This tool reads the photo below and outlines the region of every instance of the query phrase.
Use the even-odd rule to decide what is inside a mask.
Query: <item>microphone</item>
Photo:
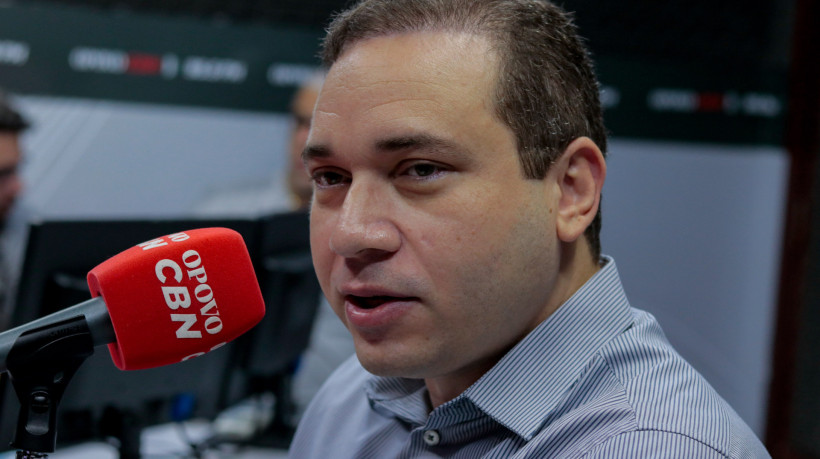
[[[257,324],[265,314],[264,303],[247,249],[240,234],[227,228],[202,228],[176,233],[139,244],[101,263],[88,273],[87,280],[92,299],[33,321],[0,334],[0,372],[7,371],[7,358],[17,338],[26,332],[79,317],[85,317],[94,346],[107,344],[114,364],[121,370],[145,369],[175,363],[199,356],[225,345]]]

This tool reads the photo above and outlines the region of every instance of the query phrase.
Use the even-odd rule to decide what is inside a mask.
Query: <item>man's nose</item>
[[[365,182],[357,182],[353,180],[346,194],[339,217],[330,239],[330,247],[336,254],[349,259],[363,259],[383,257],[397,251],[401,244],[401,234],[394,222],[392,209],[394,205],[387,191],[380,190],[378,186]]]

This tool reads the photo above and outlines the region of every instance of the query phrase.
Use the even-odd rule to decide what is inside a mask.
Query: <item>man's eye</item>
[[[328,171],[320,171],[313,174],[313,179],[316,184],[321,187],[327,187],[337,185],[346,182],[346,177],[338,172]]]
[[[405,169],[405,174],[414,177],[419,177],[423,178],[432,176],[442,171],[444,169],[436,164],[430,163],[417,163],[410,166]]]

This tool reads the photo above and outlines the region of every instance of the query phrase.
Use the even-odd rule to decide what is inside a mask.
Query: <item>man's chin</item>
[[[360,363],[369,373],[383,377],[389,377],[419,379],[424,379],[423,372],[419,367],[421,366],[416,362],[411,362],[401,356],[373,357],[357,351],[357,356]]]

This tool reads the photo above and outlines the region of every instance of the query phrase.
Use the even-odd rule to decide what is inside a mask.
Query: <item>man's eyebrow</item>
[[[385,151],[387,152],[405,150],[430,149],[439,150],[450,150],[457,149],[453,143],[441,138],[425,134],[413,134],[409,135],[392,137],[380,140],[376,142],[376,147],[378,151]]]
[[[442,152],[453,151],[459,151],[458,145],[448,140],[427,134],[410,134],[385,138],[375,142],[375,150],[382,152],[397,152],[407,150],[434,150]],[[308,161],[319,158],[326,158],[332,156],[332,149],[328,146],[319,144],[317,145],[308,145],[304,148],[301,156],[303,161]]]
[[[330,157],[331,153],[330,149],[326,146],[322,145],[307,145],[303,150],[301,156],[304,163],[312,159]]]

